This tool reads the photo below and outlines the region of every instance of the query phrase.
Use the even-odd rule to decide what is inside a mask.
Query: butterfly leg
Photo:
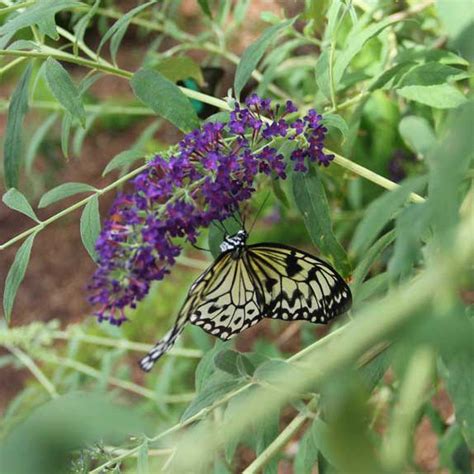
[[[173,328],[159,341],[156,344],[149,352],[146,356],[139,361],[139,365],[142,370],[149,372],[157,361],[163,355],[173,346],[176,340],[183,330],[187,320],[187,315],[180,314]]]

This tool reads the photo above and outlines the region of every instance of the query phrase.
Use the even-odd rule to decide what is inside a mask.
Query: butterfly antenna
[[[198,250],[207,252],[211,252],[210,250],[199,246],[195,244],[191,244],[194,248]]]
[[[231,216],[243,230],[245,227],[245,225],[239,210],[238,208]],[[239,218],[237,218],[235,214],[237,214]]]
[[[260,214],[270,195],[270,192],[268,192],[265,198],[259,208],[257,212],[250,228],[248,232],[249,235],[256,223],[257,219]]]
[[[219,228],[220,225],[220,229],[224,232],[225,235],[229,235],[229,234],[225,226],[222,221],[218,220],[216,220],[213,222],[215,226]]]

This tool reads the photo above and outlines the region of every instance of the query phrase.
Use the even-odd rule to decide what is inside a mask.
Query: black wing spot
[[[304,268],[299,265],[296,255],[293,253],[289,253],[286,258],[286,267],[287,275],[290,279],[291,278],[302,271],[303,269]]]
[[[277,281],[276,279],[270,278],[265,281],[265,287],[268,292],[271,292],[273,287],[276,285]]]

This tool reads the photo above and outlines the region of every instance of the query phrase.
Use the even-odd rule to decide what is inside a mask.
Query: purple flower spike
[[[244,108],[236,102],[228,123],[208,123],[188,134],[179,142],[177,152],[171,157],[156,156],[145,170],[134,178],[132,192],[118,195],[96,243],[98,266],[88,287],[90,303],[97,307],[95,314],[99,321],[107,321],[116,326],[126,321],[125,308],[136,306],[148,293],[152,282],[164,279],[183,249],[175,240],[183,239],[195,244],[201,228],[206,228],[215,220],[222,221],[234,213],[242,202],[251,198],[254,191],[254,182],[259,175],[267,175],[275,179],[287,179],[287,162],[277,150],[285,140],[293,140],[298,146],[289,156],[295,171],[306,172],[310,161],[327,167],[335,156],[324,153],[324,141],[327,131],[321,122],[322,117],[310,109],[304,118],[288,122],[286,115],[297,112],[297,107],[289,100],[284,107],[272,107],[271,101],[253,94],[246,100]]]

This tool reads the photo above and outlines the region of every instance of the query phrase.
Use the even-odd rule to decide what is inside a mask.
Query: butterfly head
[[[248,235],[245,230],[239,230],[236,234],[225,237],[223,241],[220,245],[221,252],[225,252],[231,250],[240,250],[245,246]]]

